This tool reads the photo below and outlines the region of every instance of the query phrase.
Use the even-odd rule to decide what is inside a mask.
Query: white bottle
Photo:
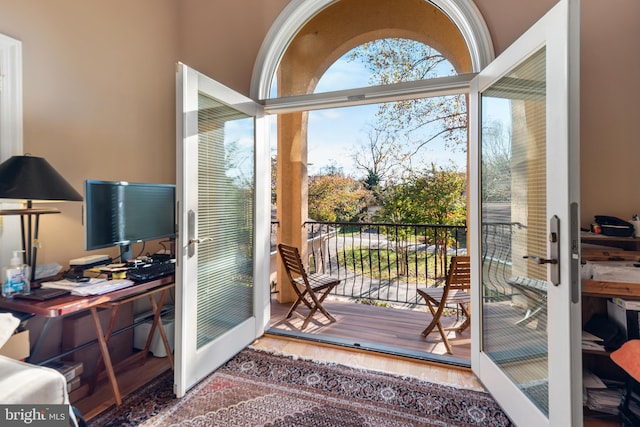
[[[19,252],[25,252],[23,251],[13,251],[13,256],[10,261],[10,266],[4,268],[4,282],[2,288],[2,296],[6,298],[10,298],[17,294],[30,293],[29,267],[25,264],[21,264],[19,256]]]

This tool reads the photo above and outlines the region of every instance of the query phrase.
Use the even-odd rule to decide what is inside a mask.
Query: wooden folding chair
[[[444,287],[418,288],[417,292],[424,298],[433,317],[432,321],[422,333],[425,337],[437,327],[448,353],[453,354],[445,332],[453,330],[461,332],[470,326],[470,321],[469,304],[471,301],[471,295],[466,291],[470,289],[470,256],[453,256]],[[458,305],[462,311],[465,319],[461,325],[452,327],[444,328],[441,323],[441,317],[446,305]]]
[[[290,318],[298,306],[303,302],[310,310],[304,319],[301,329],[305,329],[314,314],[319,311],[325,315],[332,323],[337,320],[327,312],[322,305],[322,303],[334,287],[340,283],[339,279],[321,273],[307,274],[302,262],[298,249],[295,247],[280,243],[278,247],[288,278],[294,290],[298,297],[288,312],[286,318]]]

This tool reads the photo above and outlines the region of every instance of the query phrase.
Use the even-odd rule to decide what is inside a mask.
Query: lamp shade
[[[0,199],[35,200],[76,201],[82,201],[83,197],[43,158],[26,155],[11,157],[0,165]]]

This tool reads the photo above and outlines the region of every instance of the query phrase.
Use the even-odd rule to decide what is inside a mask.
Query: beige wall
[[[635,213],[640,213],[640,185],[635,184],[638,159],[640,159],[640,146],[637,135],[637,119],[640,115],[640,104],[637,99],[640,94],[640,50],[637,45],[640,38],[640,3],[636,0],[618,0],[610,2],[582,0],[581,41],[581,226],[589,226],[595,214],[606,214],[628,219]],[[555,0],[524,1],[502,0],[475,0],[489,26],[497,54],[502,51],[539,17],[555,4]]]
[[[241,92],[248,93],[252,68],[262,40],[284,1],[237,0],[233,2],[186,0],[0,0],[0,32],[21,41],[23,50],[24,152],[45,158],[82,194],[84,179],[95,179],[169,183],[175,183],[175,62],[183,61],[212,75]],[[43,246],[38,255],[38,262],[58,262],[66,268],[69,259],[85,255],[81,203],[57,203],[63,214],[42,217],[40,235]],[[94,251],[116,256],[117,250]],[[17,226],[17,221],[7,220],[5,226]]]
[[[581,73],[581,173],[582,216],[583,225],[588,225],[596,214],[614,215],[628,220],[635,213],[640,213],[640,166],[640,139],[639,135],[640,109],[640,16],[640,2],[636,0],[617,0],[612,2],[592,1],[584,0],[583,19]]]
[[[214,78],[229,87],[245,95],[249,95],[251,76],[258,52],[267,32],[275,19],[290,0],[235,0],[231,1],[211,0],[180,0],[180,60],[195,69]]]
[[[175,183],[175,65],[177,54],[176,4],[174,0],[127,1],[75,0],[0,0],[0,32],[22,41],[23,60],[24,132],[24,152],[46,158],[82,195],[84,179],[120,180]],[[85,255],[81,214],[82,204],[69,202],[57,204],[63,214],[42,217],[40,238],[43,246],[37,261],[56,261],[66,267],[69,259]]]
[[[253,66],[264,36],[287,0],[236,0],[232,2],[207,0],[0,0],[0,32],[23,41],[24,97],[24,151],[47,158],[80,193],[85,179],[96,179],[162,182],[175,182],[175,62],[182,61],[247,95]],[[582,221],[587,226],[594,214],[605,213],[628,218],[640,208],[640,186],[634,184],[640,145],[635,140],[635,126],[640,110],[636,97],[640,92],[640,51],[636,48],[640,35],[640,3],[636,0],[617,0],[613,2],[583,1],[582,70]],[[502,51],[557,1],[475,0],[489,26],[497,53]],[[68,259],[85,255],[80,203],[60,203],[63,214],[43,217],[41,239],[44,246],[41,253],[43,261],[57,261],[65,266]]]

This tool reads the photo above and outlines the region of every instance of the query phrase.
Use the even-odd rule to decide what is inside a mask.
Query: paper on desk
[[[605,352],[606,350],[604,346],[604,345],[596,343],[598,342],[587,341],[582,341],[582,349],[585,350],[589,350]]]
[[[588,332],[583,330],[582,333],[582,348],[588,350],[605,351],[604,345],[604,341],[600,338]]]
[[[59,281],[45,282],[41,284],[41,288],[61,289],[70,290],[75,289],[79,287],[84,287],[98,284],[103,282],[107,280],[103,278],[91,278],[85,282],[80,282],[72,281],[64,279]]]
[[[582,340],[585,341],[594,341],[598,342],[603,343],[603,339],[584,330],[582,330]]]
[[[110,292],[128,287],[133,285],[135,283],[132,281],[127,279],[107,280],[101,279],[101,282],[93,284],[89,286],[76,287],[70,290],[73,295],[85,296],[94,295],[101,295]]]
[[[604,383],[599,377],[589,370],[585,369],[583,371],[583,387],[586,388],[608,388]]]

